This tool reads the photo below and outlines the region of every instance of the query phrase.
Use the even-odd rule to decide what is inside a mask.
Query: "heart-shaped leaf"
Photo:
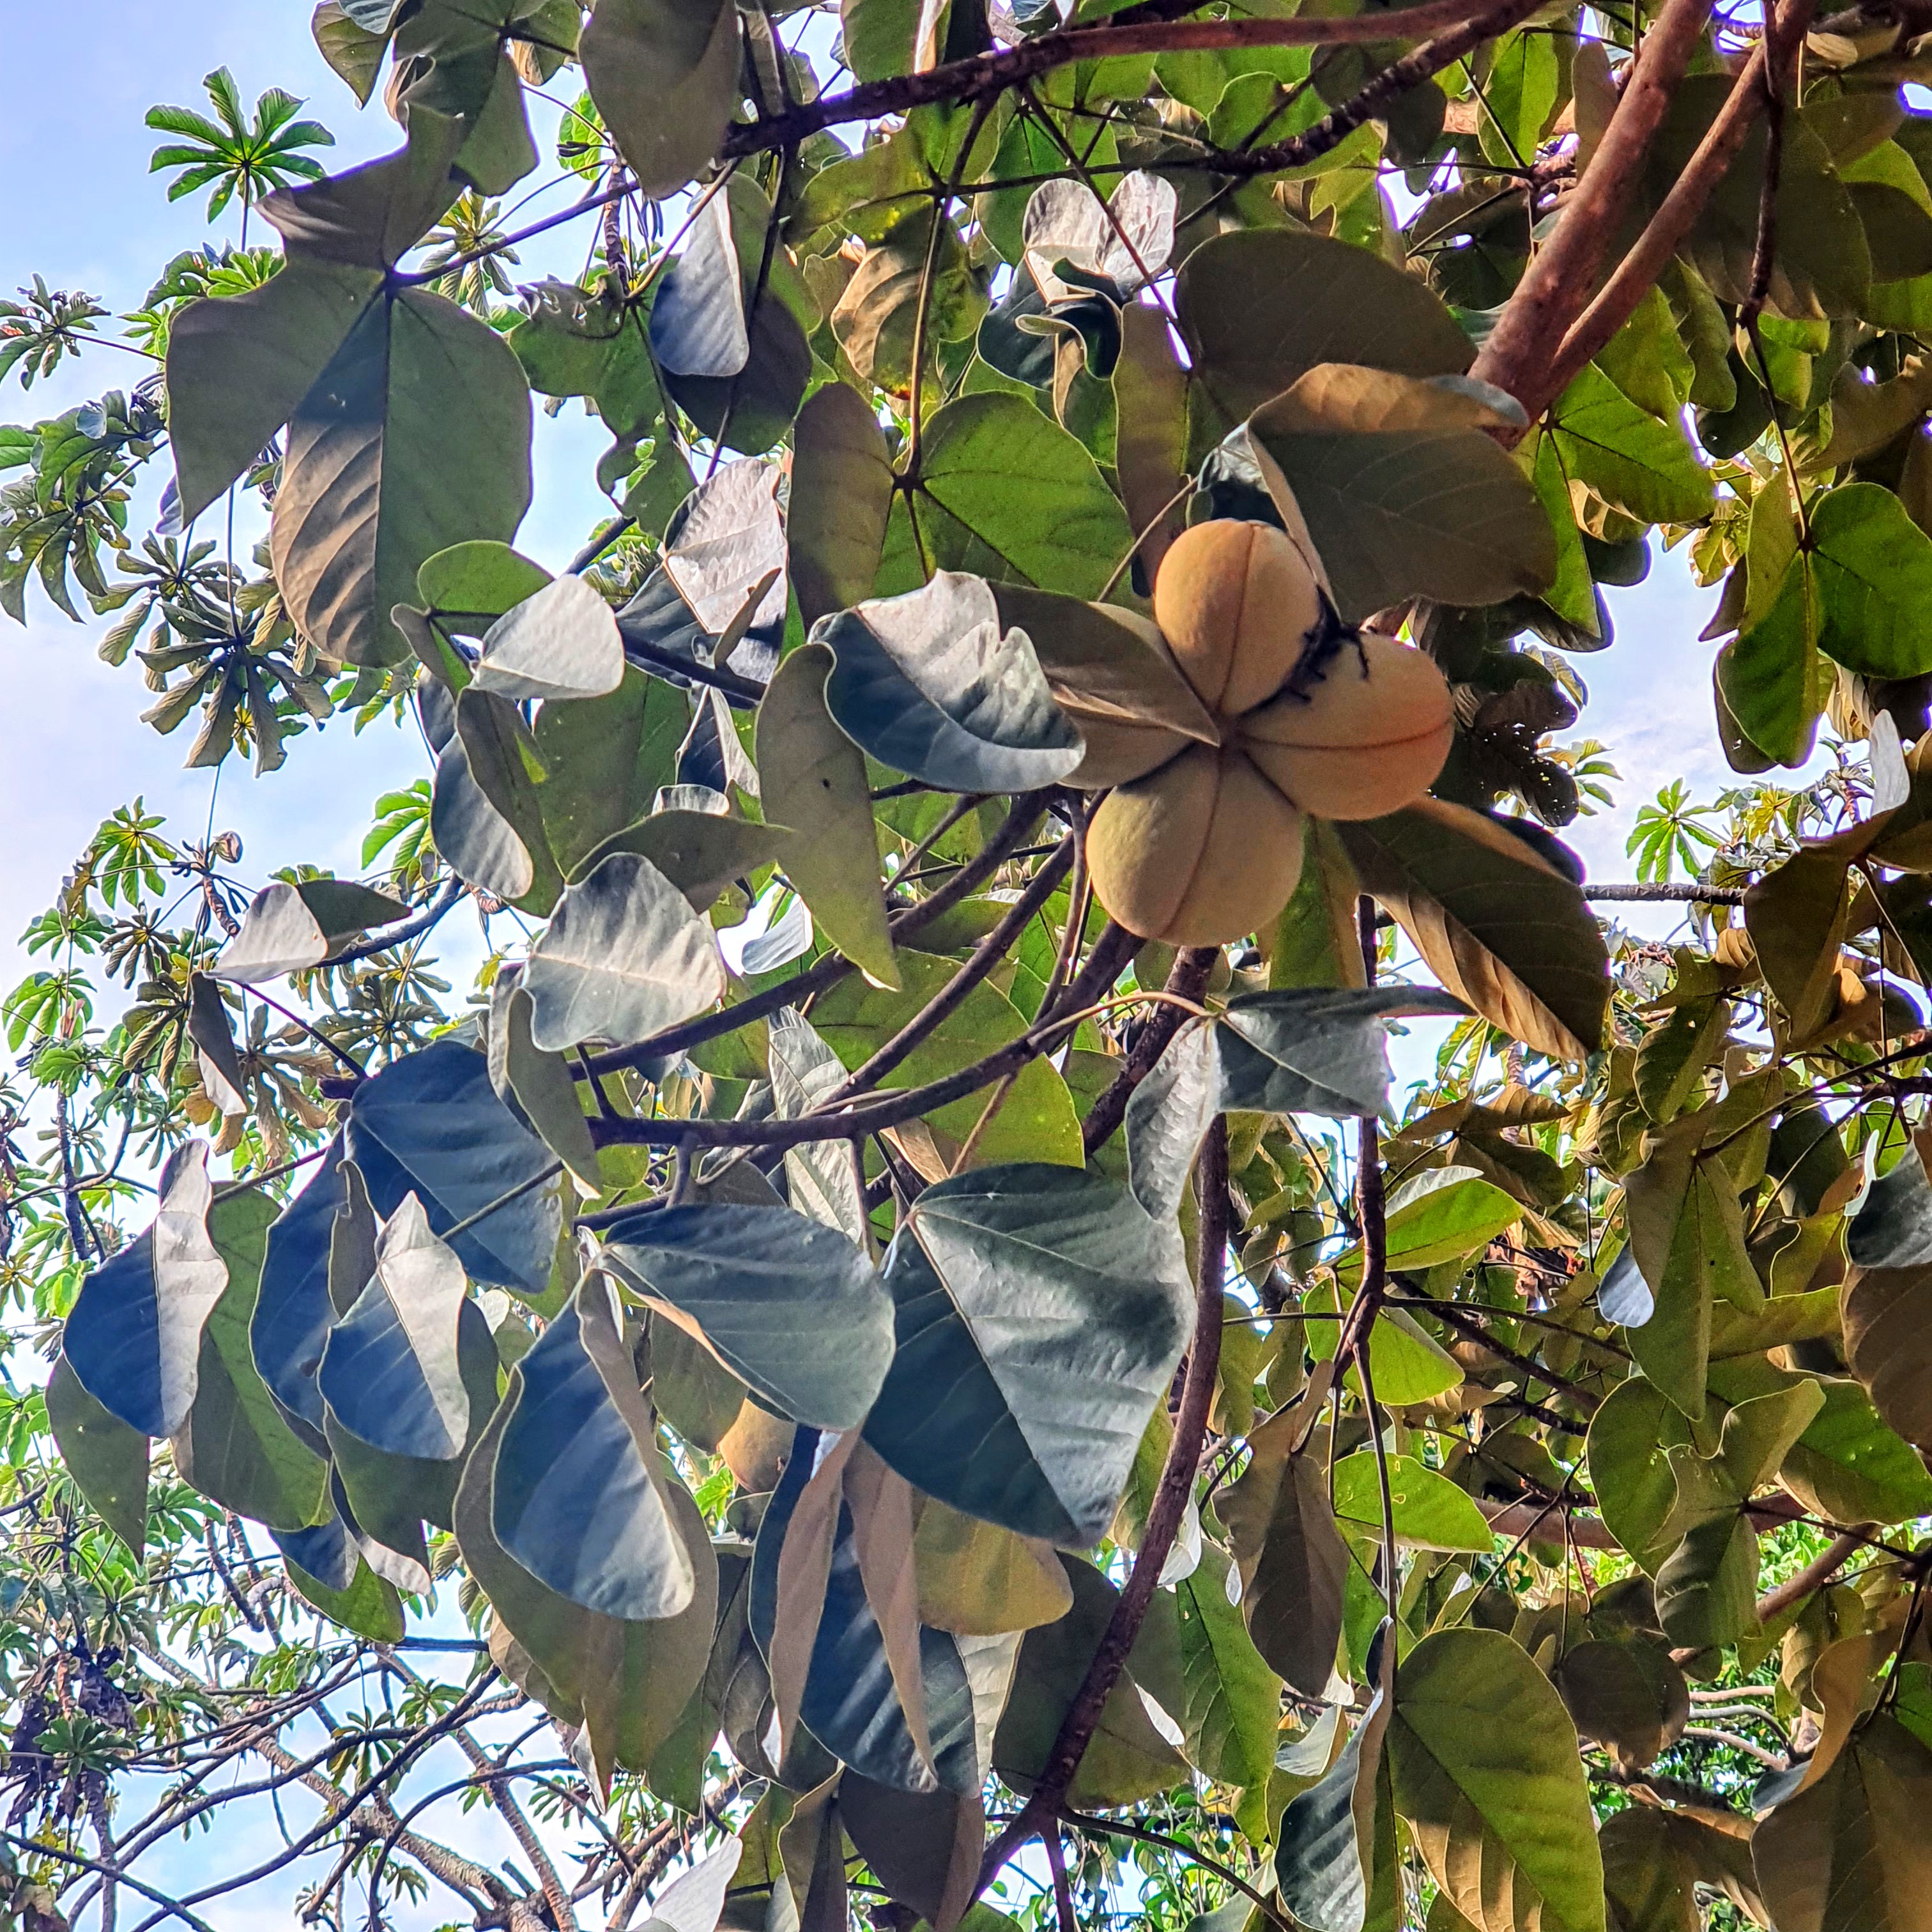
[[[547,929],[531,951],[522,980],[532,1003],[532,1040],[544,1050],[559,1051],[592,1038],[623,1044],[640,1040],[710,1007],[724,992],[725,972],[711,928],[694,913],[682,892],[645,858],[618,852],[604,859],[582,880],[567,888]]]
[[[657,1478],[653,1427],[607,1282],[592,1274],[517,1366],[494,1467],[490,1502],[492,1532],[506,1552],[539,1582],[573,1604],[620,1621],[656,1621],[674,1617],[690,1604],[694,1588],[694,1568]]]
[[[1168,1383],[1186,1340],[1191,1304],[1177,1232],[1150,1220],[1125,1192],[1092,1172],[1020,1163],[980,1169],[930,1186],[914,1203],[889,1253],[884,1276],[896,1305],[897,1353],[866,1426],[866,1438],[909,1482],[969,1514],[1066,1545],[1090,1544],[1105,1533],[1132,1468],[1149,1414]]]
[[[832,1430],[851,1430],[862,1422],[880,1389],[893,1351],[892,1304],[873,1268],[846,1235],[788,1208],[710,1204],[669,1208],[623,1220],[610,1230],[603,1252],[606,1264],[628,1286],[704,1342],[719,1360],[770,1404],[802,1424]]]
[[[363,1176],[378,1215],[392,1216],[412,1191],[420,1198],[430,1228],[440,1233],[478,1216],[451,1244],[471,1277],[537,1298],[548,1289],[562,1217],[555,1189],[543,1184],[559,1165],[548,1149],[504,1106],[492,1088],[485,1056],[452,1040],[444,1040],[397,1060],[357,1089],[349,1112],[345,1149]]]
[[[377,1242],[376,1274],[354,1306],[332,1328],[317,1376],[319,1392],[335,1416],[362,1441],[393,1455],[446,1461],[461,1452],[467,1437],[470,1408],[458,1358],[458,1316],[467,1294],[467,1282],[456,1253],[432,1233],[421,1203],[412,1192],[388,1220]]]
[[[149,1228],[86,1279],[64,1331],[63,1352],[82,1388],[122,1422],[151,1438],[171,1436],[182,1426],[195,1400],[202,1328],[228,1283],[228,1270],[209,1234],[207,1221],[214,1191],[206,1168],[207,1143],[194,1139],[171,1154],[159,1178],[157,1218]]]

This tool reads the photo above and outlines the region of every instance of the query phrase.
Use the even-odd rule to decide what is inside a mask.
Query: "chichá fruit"
[[[1115,785],[1092,817],[1087,835],[1088,864],[1096,892],[1110,915],[1136,934],[1177,944],[1218,945],[1259,929],[1286,904],[1300,872],[1304,814],[1346,819],[1380,817],[1414,802],[1438,776],[1454,735],[1453,702],[1446,680],[1427,656],[1390,637],[1342,633],[1333,625],[1312,570],[1300,550],[1273,526],[1226,519],[1194,526],[1168,550],[1154,590],[1154,618],[1171,658],[1166,704],[1132,706],[1118,693],[1055,688],[1096,742],[1076,782]],[[1200,710],[1184,719],[1172,702],[1174,693]]]
[[[1292,672],[1324,614],[1313,572],[1284,533],[1270,525],[1225,519],[1195,524],[1172,544],[1162,562],[1154,594],[1154,619],[1184,674],[1210,712],[1231,718],[1270,698]]]
[[[1239,750],[1196,746],[1147,777],[1117,788],[1103,800],[1089,824],[1085,848],[1094,890],[1112,916],[1133,932],[1180,945],[1216,945],[1252,932],[1280,910],[1294,889],[1302,863],[1303,830],[1300,814]]]
[[[1394,638],[1366,632],[1341,646],[1309,680],[1306,690],[1288,689],[1240,718],[1238,738],[1253,762],[1283,793],[1319,816],[1342,820],[1380,817],[1415,801],[1441,772],[1454,730],[1453,703],[1446,680],[1431,658]]]

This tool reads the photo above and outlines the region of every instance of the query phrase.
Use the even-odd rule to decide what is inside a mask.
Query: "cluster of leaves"
[[[1779,1932],[1910,1923],[1922,1893],[1932,1654],[1912,1526],[1932,1512],[1932,1182],[1910,1115],[1932,1086],[1931,544],[1917,332],[1932,254],[1919,128],[1898,97],[1922,56],[1863,16],[1806,38],[1795,78],[1598,354],[1510,362],[1539,227],[1606,146],[1605,124],[1659,98],[1619,209],[1634,234],[1757,69],[1721,34],[1653,92],[1574,16],[1484,16],[1484,32],[1364,41],[1346,23],[1024,15],[992,52],[986,10],[849,0],[846,112],[768,17],[713,0],[326,0],[319,46],[365,102],[386,67],[406,145],[333,178],[278,91],[250,119],[224,69],[214,119],[162,109],[176,192],[251,209],[280,248],[178,258],[129,321],[165,380],[0,436],[0,598],[16,617],[34,579],[117,620],[102,652],[149,677],[162,730],[202,713],[190,764],[278,764],[292,730],[407,706],[434,761],[380,800],[364,861],[392,892],[297,866],[247,893],[238,844],[178,842],[137,804],[106,823],[31,943],[45,964],[5,1007],[27,1089],[4,1096],[5,1276],[45,1394],[13,1404],[3,1478],[20,1523],[4,1570],[21,1857],[0,1912],[37,1929],[193,1815],[195,1780],[117,1834],[116,1792],[137,1762],[186,1771],[221,1727],[204,1722],[238,1668],[266,1714],[368,1672],[407,1689],[392,1724],[338,1722],[325,1839],[340,1853],[316,1912],[358,1882],[446,1885],[481,1923],[617,1898],[619,1924],[670,1854],[680,1816],[728,1840],[661,1889],[652,1913],[677,1932],[849,1924],[855,1887],[942,1932],[1031,1838],[1093,1910],[1143,1884],[1150,1914],[1305,1928],[1696,1928],[1710,1899]],[[1454,693],[1456,740],[1432,796],[1355,821],[1308,808],[1294,895],[1225,949],[1143,944],[1094,905],[1082,846],[1096,794],[1191,740],[1213,741],[1146,613],[1158,565],[1190,521],[1276,525],[1318,571],[1325,603],[1310,666],[1378,614],[1422,647]],[[1552,743],[1588,694],[1570,660],[1612,642],[1602,588],[1636,580],[1654,539],[1726,585],[1709,637],[1732,763],[1804,764],[1827,716],[1868,760],[1800,791],[1754,784],[1702,808],[1666,790],[1634,831],[1640,884],[1701,874],[1700,944],[1630,944],[1592,915],[1582,868],[1554,835],[1606,785],[1600,746]],[[606,1835],[516,1889],[405,1828],[410,1754],[490,1700],[528,1703],[567,1756],[553,1792]],[[526,92],[576,62],[560,166],[603,185],[594,272],[512,296],[500,199],[538,166]],[[583,400],[612,520],[555,573],[512,548],[532,494],[532,396]],[[416,950],[464,900],[528,922],[465,1010]],[[409,1677],[387,1646],[459,1574],[478,1675],[460,1691]],[[0,319],[0,359],[44,375],[105,313],[37,283]],[[1392,1023],[1453,1016],[1434,1078],[1389,1108]],[[269,534],[251,568],[194,533],[251,491]],[[137,552],[128,505],[165,450],[163,526]],[[124,1014],[98,1016],[88,962],[132,983]],[[475,1785],[522,1826],[496,1762],[472,1740]]]

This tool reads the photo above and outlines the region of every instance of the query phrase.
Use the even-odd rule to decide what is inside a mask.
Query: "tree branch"
[[[1123,1070],[1098,1096],[1083,1124],[1083,1144],[1089,1156],[1120,1126],[1132,1092],[1146,1078],[1189,1016],[1183,1005],[1164,1001],[1155,1007],[1135,1040]],[[1198,1004],[1203,996],[1220,952],[1218,948],[1184,949],[1177,953],[1163,989],[1180,1001]]]
[[[1690,882],[1586,884],[1580,889],[1586,900],[1609,903],[1682,903],[1742,905],[1745,898],[1744,888],[1712,886]]]
[[[1669,0],[1643,37],[1642,50],[1598,146],[1564,206],[1551,241],[1536,252],[1477,358],[1471,374],[1516,394],[1533,421],[1561,391],[1560,385],[1542,393],[1552,356],[1594,290],[1604,253],[1628,208],[1634,183],[1646,165],[1652,145],[1712,12],[1712,0]]]
[[[1755,1610],[1759,1622],[1766,1624],[1820,1588],[1868,1542],[1873,1525],[1865,1523],[1840,1533],[1817,1558],[1759,1598]]]
[[[1602,349],[1630,316],[1692,228],[1742,146],[1764,103],[1762,45],[1754,51],[1705,136],[1637,241],[1547,359],[1546,372],[1539,381],[1523,370],[1522,387],[1514,391],[1534,419],[1560,394],[1574,376]]]
[[[424,910],[408,921],[370,937],[322,961],[315,970],[352,964],[404,944],[432,929],[470,890],[468,886],[452,872],[439,894]]]
[[[826,989],[857,969],[841,956],[829,953],[804,973],[743,1001],[664,1031],[641,1042],[590,1057],[584,1071],[593,1075],[643,1065],[652,1060],[686,1052],[691,1047],[728,1034]],[[1021,848],[1045,813],[1048,794],[1037,792],[1016,796],[1004,822],[976,856],[927,898],[892,916],[888,925],[895,944],[902,944],[974,892]]]
[[[1072,866],[1078,841],[1071,832],[1040,866],[1024,892],[937,996],[830,1094],[822,1105],[833,1107],[874,1088],[946,1021],[1000,962],[1052,896]]]
[[[1328,152],[1399,97],[1462,58],[1484,42],[1507,32],[1536,10],[1540,0],[1505,0],[1420,46],[1380,70],[1354,95],[1312,128],[1274,143],[1240,151],[1215,151],[1201,158],[1199,164],[1220,172],[1250,177],[1302,166]],[[1696,0],[1708,10],[1711,0]]]
[[[812,1141],[860,1138],[910,1120],[1000,1081],[1055,1044],[1067,1030],[1069,1016],[1082,1012],[1104,994],[1124,964],[1121,946],[1104,939],[1094,947],[1081,974],[1064,994],[1057,1010],[1009,1046],[951,1076],[871,1103],[835,1112],[818,1111],[788,1120],[734,1120],[654,1119],[588,1121],[593,1142],[600,1145],[660,1145],[692,1149],[718,1147],[789,1148]],[[596,1227],[637,1210],[634,1205],[580,1219],[578,1226]],[[1115,928],[1111,934],[1130,947],[1133,938]]]
[[[1399,10],[1373,9],[1351,17],[1238,17],[1216,20],[1179,20],[1201,0],[1156,0],[1103,25],[1063,28],[1006,48],[934,67],[925,73],[871,82],[730,129],[720,150],[720,159],[730,160],[790,146],[836,125],[903,114],[917,106],[979,100],[1074,62],[1172,52],[1346,44],[1360,45],[1408,39],[1472,18],[1470,0],[1429,0]]]

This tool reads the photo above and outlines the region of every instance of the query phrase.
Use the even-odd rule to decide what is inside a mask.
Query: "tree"
[[[1682,0],[1639,20],[1447,0],[1337,16],[850,0],[830,85],[816,19],[689,0],[323,0],[316,44],[362,102],[381,80],[404,145],[384,160],[310,180],[323,131],[278,90],[248,128],[226,70],[196,172],[280,238],[178,257],[128,326],[146,380],[0,436],[0,602],[118,614],[101,650],[142,662],[164,733],[200,716],[189,764],[280,765],[311,722],[413,713],[434,761],[381,799],[358,880],[288,862],[250,891],[232,836],[179,838],[138,801],[110,816],[28,939],[45,962],[8,997],[4,1276],[45,1388],[8,1398],[8,1923],[183,1922],[242,1883],[300,1872],[306,1920],[380,1923],[405,1894],[481,1926],[886,1927],[1088,1922],[1128,1905],[1177,1928],[1856,1928],[1919,1924],[1932,1706],[1917,1521],[1932,1513],[1932,1198],[1916,1102],[1932,1086],[1918,996],[1932,970],[1932,562],[1920,310],[1932,300],[1932,154],[1899,97],[1922,60],[1910,11],[1777,7],[1761,33]],[[1601,586],[1636,581],[1657,538],[1717,584],[1715,721],[1742,787],[1704,808],[1669,790],[1639,822],[1637,884],[1593,884],[1556,831],[1606,790],[1570,659],[1613,642]],[[611,514],[554,570],[512,548],[532,496],[532,393],[596,412]],[[270,1862],[170,1893],[151,1880],[155,1846],[252,1791],[321,1800]],[[92,353],[106,309],[41,281],[0,318],[0,373]],[[540,169],[527,94],[580,85],[556,157],[576,203],[519,229],[504,196]],[[508,922],[466,1001],[425,952],[462,903]],[[595,236],[586,276],[512,291],[515,250],[568,222]],[[422,1814],[480,1798],[518,1840],[516,1867],[479,1864]],[[1388,1027],[1454,1016],[1432,1074],[1391,1104]],[[1682,944],[1636,942],[1592,904],[1682,902]],[[129,505],[148,473],[169,478],[158,528],[135,546]],[[1828,716],[1835,768],[1794,790],[1763,777],[1806,765]],[[422,1634],[440,1591],[475,1636]]]

